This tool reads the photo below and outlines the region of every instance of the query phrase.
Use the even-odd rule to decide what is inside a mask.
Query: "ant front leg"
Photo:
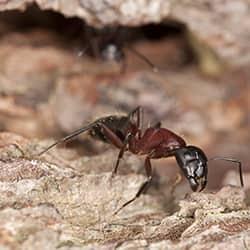
[[[178,184],[180,184],[180,183],[182,180],[182,175],[179,173],[178,172],[173,182],[172,186],[170,190],[170,193],[173,194]]]
[[[116,164],[113,170],[112,169],[112,173],[111,177],[115,177],[114,176],[117,172],[118,167],[120,162],[120,159],[123,157],[124,153],[126,150],[131,134],[129,133],[128,133],[125,138],[124,143],[123,141],[123,146],[121,148],[117,159]]]
[[[116,164],[112,172],[112,177],[117,173],[118,165],[119,167],[120,160],[123,156],[129,142],[129,140],[132,135],[129,131],[126,135],[122,145],[116,146],[121,149],[120,150],[116,163]],[[140,139],[141,135],[141,131],[142,115],[142,108],[139,106],[131,112],[128,116],[129,119],[133,119],[132,118],[135,114],[136,118],[136,135],[137,133]],[[113,133],[112,137],[117,137],[113,132],[111,133]],[[105,131],[109,134],[111,131]],[[117,138],[116,140],[120,140],[121,139]],[[112,140],[111,141],[113,144]],[[105,129],[107,130],[107,128]]]
[[[110,143],[114,145],[118,148],[120,148],[120,151],[117,159],[116,164],[112,172],[111,179],[117,172],[117,171],[119,164],[121,158],[122,158],[125,151],[127,147],[129,140],[129,139],[131,135],[130,133],[127,134],[124,141],[122,142],[118,136],[111,130],[105,125],[103,124],[101,124],[102,129],[103,127],[103,132],[110,142]]]
[[[150,66],[153,72],[157,73],[159,72],[159,68],[155,65],[145,56],[141,53],[135,49],[129,46],[127,46],[127,50],[128,49],[133,53],[139,58],[143,61]]]
[[[136,194],[133,198],[122,205],[114,214],[115,215],[125,207],[137,199],[141,194],[146,192],[147,189],[151,183],[152,179],[152,168],[149,155],[147,156],[145,160],[145,168],[147,176],[147,180],[143,183]]]
[[[143,121],[143,115],[142,108],[143,107],[139,106],[137,107],[131,112],[130,113],[128,116],[130,120],[134,117],[132,116],[136,116],[136,124],[135,122],[136,130],[136,134],[138,134],[140,140],[141,136],[141,132]]]
[[[95,121],[91,123],[86,126],[81,128],[62,138],[52,144],[48,147],[44,149],[44,150],[37,154],[37,156],[40,156],[51,149],[52,148],[59,144],[63,143],[70,140],[75,137],[81,134],[82,133],[92,129],[94,127],[98,125],[99,126],[103,129],[103,132],[104,134],[113,145],[119,148],[122,148],[123,144],[123,142],[117,137],[115,133],[108,128],[102,121],[102,117],[101,119]]]
[[[126,72],[127,68],[127,63],[126,58],[123,58],[121,61],[120,74],[122,75]]]
[[[101,128],[103,129],[103,133],[107,138],[110,142],[112,144],[118,148],[122,149],[124,144],[121,140],[113,131],[104,124],[100,123]]]

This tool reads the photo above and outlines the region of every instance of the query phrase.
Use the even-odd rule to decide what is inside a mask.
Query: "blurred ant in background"
[[[136,194],[133,198],[122,205],[115,213],[116,214],[122,209],[139,197],[149,186],[153,178],[152,173],[151,159],[157,159],[162,158],[175,157],[176,161],[182,172],[188,181],[192,190],[195,191],[201,191],[206,187],[208,170],[207,162],[213,160],[223,160],[237,163],[239,170],[239,174],[241,186],[244,187],[243,180],[242,169],[241,162],[235,159],[223,157],[217,157],[209,159],[207,157],[203,150],[198,147],[191,145],[187,145],[183,138],[168,129],[161,127],[161,123],[159,122],[143,130],[142,111],[141,107],[138,107],[127,115],[119,116],[108,116],[100,118],[54,143],[39,153],[39,156],[58,144],[67,141],[80,134],[88,130],[91,136],[102,141],[113,145],[120,150],[118,156],[117,160],[112,172],[113,177],[117,172],[120,160],[123,156],[125,151],[128,151],[134,154],[146,156],[144,166],[146,171],[147,179],[141,186]]]
[[[126,59],[125,48],[131,52],[144,62],[151,68],[153,72],[158,72],[159,68],[152,63],[148,58],[128,44],[131,38],[132,34],[126,28],[118,27],[107,27],[100,29],[95,29],[84,24],[83,29],[83,33],[82,37],[86,44],[85,48],[78,53],[78,56],[82,56],[86,54],[94,58],[99,59],[105,62],[115,62],[121,64],[121,72],[125,72],[127,64]]]

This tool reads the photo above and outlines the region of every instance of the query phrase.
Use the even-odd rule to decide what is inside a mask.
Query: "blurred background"
[[[206,152],[208,157],[219,156],[232,157],[242,161],[245,174],[250,170],[250,136],[249,129],[250,115],[249,86],[250,82],[249,57],[242,58],[250,53],[250,48],[240,47],[240,43],[236,44],[230,43],[230,27],[227,31],[228,41],[223,40],[223,35],[219,29],[215,35],[205,37],[190,29],[189,23],[175,18],[168,18],[161,22],[130,26],[92,27],[79,18],[74,17],[70,18],[53,11],[41,10],[36,6],[30,6],[24,11],[13,10],[0,12],[0,131],[7,131],[16,133],[30,139],[58,139],[100,117],[111,114],[117,115],[127,113],[139,105],[145,108],[145,128],[151,123],[162,122],[162,127],[170,129],[183,137],[188,144],[200,147]],[[208,189],[215,189],[225,184],[240,184],[237,170],[232,163],[220,161],[209,163]],[[94,140],[85,135],[66,145],[77,150],[78,155],[95,156],[110,149],[110,146]],[[160,178],[174,178],[179,169],[173,159],[161,159],[152,162]],[[211,34],[208,26],[204,33]],[[200,23],[202,30],[207,26]],[[159,70],[156,73],[151,64]],[[244,39],[249,41],[250,37]],[[249,184],[245,181],[248,188]]]

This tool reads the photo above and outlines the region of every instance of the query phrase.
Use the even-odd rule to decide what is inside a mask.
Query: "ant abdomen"
[[[121,141],[124,141],[127,129],[129,124],[127,116],[110,116],[102,118],[101,118],[89,131],[90,136],[98,140],[100,140],[106,143],[110,143],[110,142],[103,131],[103,129],[102,125],[104,125],[108,127],[110,129],[118,136]]]

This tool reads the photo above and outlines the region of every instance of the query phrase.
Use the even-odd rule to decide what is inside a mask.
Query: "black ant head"
[[[123,60],[125,56],[124,57],[124,53],[121,47],[114,43],[107,43],[109,44],[105,44],[105,45],[101,50],[101,57],[106,61],[112,61],[119,62]]]
[[[193,146],[187,146],[177,150],[175,153],[176,160],[178,164],[182,170],[185,176],[188,180],[191,187],[193,191],[197,191],[200,186],[200,191],[202,191],[205,187],[207,183],[207,171],[208,173],[207,166],[207,158],[205,154],[200,148]]]

